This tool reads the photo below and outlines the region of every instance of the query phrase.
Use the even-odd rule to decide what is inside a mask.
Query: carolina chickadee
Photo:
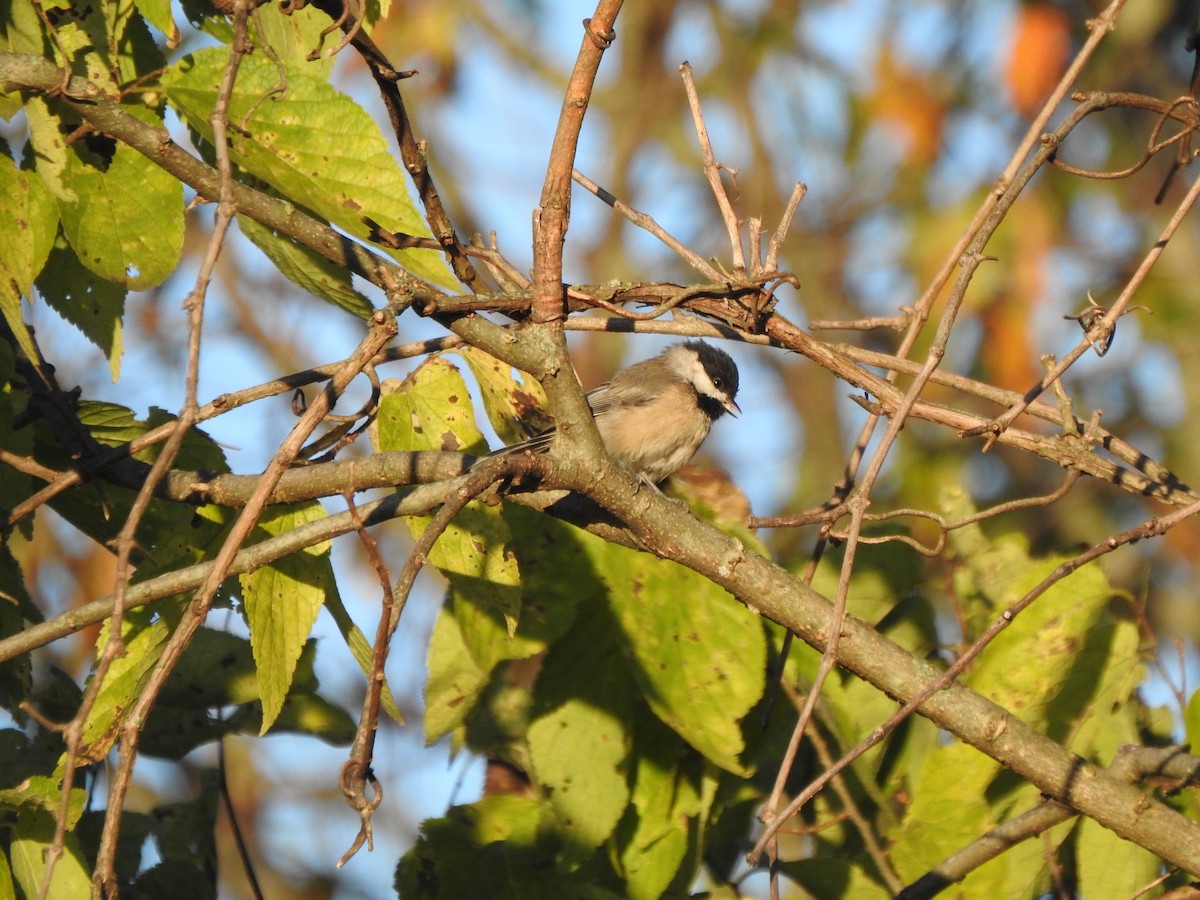
[[[735,401],[740,378],[733,359],[723,351],[698,340],[671,345],[658,356],[622,369],[608,382],[588,392],[586,396],[608,454],[651,483],[659,484],[690,460],[709,433],[712,423],[726,411],[735,416],[741,411]],[[546,452],[554,433],[552,428],[528,440],[495,451],[491,456],[508,455],[527,451]]]

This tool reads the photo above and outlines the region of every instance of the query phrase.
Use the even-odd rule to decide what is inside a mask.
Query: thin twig
[[[799,205],[807,192],[807,185],[802,182],[796,182],[778,226],[769,241],[765,260],[762,265],[763,270],[770,271],[777,268],[779,252],[789,230]]]
[[[1200,196],[1200,178],[1191,186],[1157,240],[1143,258],[1137,269],[1126,283],[1119,296],[1101,319],[1097,320],[1084,338],[1035,385],[1028,390],[1020,401],[991,423],[965,433],[967,435],[988,433],[988,440],[985,450],[991,447],[999,433],[1005,429],[1048,387],[1060,378],[1064,372],[1092,346],[1094,340],[1103,340],[1111,331],[1136,292],[1140,287],[1184,219]]]
[[[176,423],[170,422],[148,431],[127,443],[113,448],[106,448],[87,466],[56,474],[47,486],[13,508],[5,523],[11,526],[63,492],[84,482],[90,473],[101,473],[107,468],[165,440],[174,432]],[[231,393],[221,394],[195,412],[195,424],[199,424],[256,401],[296,390],[301,387],[329,379],[335,375],[342,363],[338,362],[323,365]],[[370,363],[374,366],[462,346],[462,339],[453,335],[384,348]],[[39,466],[30,460],[22,470],[39,477],[33,466]]]
[[[252,895],[257,900],[264,900],[264,895],[258,880],[245,836],[238,819],[236,810],[230,794],[227,776],[225,742],[223,738],[217,738],[217,771],[220,782],[219,786],[220,794],[230,822],[230,827],[238,855]]]
[[[213,230],[193,288],[183,305],[188,314],[188,352],[184,402],[178,421],[123,527],[118,540],[118,564],[116,578],[116,600],[107,643],[93,681],[97,696],[109,663],[124,652],[121,630],[123,600],[136,528],[159,480],[166,474],[196,416],[200,358],[200,343],[205,297],[228,230],[238,211],[233,199],[234,179],[227,138],[229,109],[241,60],[252,49],[247,30],[247,19],[254,7],[250,0],[237,0],[233,10],[234,35],[210,120],[220,179],[219,200]],[[134,715],[123,724],[118,770],[110,785],[108,803],[92,883],[93,898],[116,895],[119,889],[115,869],[119,825],[136,755],[137,737],[143,720]],[[166,677],[163,673],[155,690],[148,684],[133,706],[144,716],[156,698]],[[180,653],[190,637],[181,627],[172,638],[167,647],[178,644]],[[161,657],[150,680],[153,684],[162,667]],[[79,725],[81,738],[83,720]]]
[[[743,277],[746,273],[746,265],[738,220],[720,176],[720,167],[716,162],[704,119],[694,78],[690,64],[686,61],[679,66],[685,88],[701,153],[703,170],[719,208],[730,241],[733,271],[736,276]]]
[[[964,264],[955,290],[949,298],[929,354],[890,422],[860,483],[851,491],[878,421],[873,415],[864,423],[841,481],[835,487],[831,503],[842,501],[849,503],[851,519],[828,642],[824,650],[812,693],[819,694],[823,679],[833,668],[858,537],[874,483],[893,444],[928,380],[939,366],[954,323],[975,269],[984,258],[982,251],[988,237],[1041,163],[1037,158],[1026,167],[1024,177],[1017,177],[1022,163],[1037,141],[1037,136],[1111,25],[1124,0],[1115,0],[1092,25],[1092,33],[1031,126],[991,194],[978,211],[974,219],[914,309],[914,315],[897,353],[905,357],[917,340],[934,302],[957,265]],[[768,842],[772,824],[780,822],[776,809],[769,803],[761,815],[767,824]],[[814,558],[822,554],[826,544],[823,538],[813,550]],[[806,704],[800,723],[812,712],[812,706]],[[758,856],[765,841],[760,840],[754,855]],[[889,387],[896,377],[894,371],[888,375]]]
[[[635,225],[653,235],[706,278],[715,282],[722,280],[721,275],[708,261],[689,249],[668,232],[652,216],[634,209],[597,184],[577,169],[572,169],[573,180]]]
[[[1054,800],[1044,800],[1033,808],[998,826],[944,860],[928,872],[896,894],[896,900],[928,900],[991,860],[1022,842],[1038,834],[1044,834],[1053,826],[1077,816],[1078,812]],[[1125,745],[1118,750],[1116,757],[1106,770],[1114,776],[1128,782],[1166,775],[1180,782],[1195,784],[1200,765],[1200,760],[1176,747],[1152,748]],[[1170,877],[1171,871],[1162,877]]]
[[[461,510],[493,483],[495,476],[492,468],[471,473],[450,496],[417,540],[392,590],[386,594],[377,630],[369,682],[350,754],[339,775],[339,784],[348,804],[359,813],[360,829],[351,846],[337,862],[340,869],[365,843],[370,850],[373,845],[372,817],[382,798],[382,793],[371,767],[384,679],[384,670],[392,638],[417,576],[427,560],[433,545]],[[514,464],[533,466],[544,472],[543,459],[526,456]],[[370,797],[366,796],[368,784],[374,789]]]
[[[582,123],[590,101],[596,75],[604,52],[615,38],[614,24],[624,0],[599,0],[591,18],[583,20],[584,36],[565,92],[551,149],[540,199],[533,218],[533,282],[532,319],[534,323],[547,323],[564,318],[562,280],[562,251],[570,217],[572,174]]]
[[[839,775],[830,783],[841,802],[846,815],[861,837],[864,847],[888,889],[894,894],[904,888],[904,883],[897,874],[876,836],[875,829],[860,809],[843,775]],[[828,743],[815,723],[810,723],[806,732],[816,754],[818,762],[825,767],[831,766],[834,760]],[[804,702],[789,685],[785,685],[789,698],[798,711],[803,707]]]
[[[401,76],[362,28],[363,18],[361,12],[350,14],[348,0],[318,0],[314,3],[341,27],[345,36],[330,53],[337,53],[349,42],[355,47],[375,81],[399,145],[402,161],[413,181],[425,211],[425,217],[440,250],[444,252],[458,280],[475,294],[485,287],[469,260],[465,247],[458,237],[429,171],[425,146],[417,139],[397,84]]]

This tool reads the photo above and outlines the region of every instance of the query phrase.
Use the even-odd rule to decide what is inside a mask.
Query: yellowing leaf
[[[363,241],[371,239],[369,220],[394,233],[429,236],[430,232],[410,197],[406,176],[371,117],[353,100],[334,89],[320,73],[286,60],[286,91],[276,95],[283,82],[275,63],[260,53],[242,58],[229,116],[241,131],[232,138],[231,157],[240,168],[265,181],[286,197]],[[171,102],[191,126],[212,141],[210,118],[229,52],[224,47],[199,51],[168,71],[163,78]],[[438,251],[409,249],[392,252],[396,259],[414,274],[433,283],[452,288],[457,284]]]
[[[37,354],[21,313],[20,297],[31,298],[33,281],[43,269],[53,243],[58,221],[58,212],[53,197],[39,178],[32,173],[18,170],[7,157],[0,155],[0,207],[8,211],[0,229],[0,311],[26,354],[35,359]]]
[[[171,626],[164,617],[151,621],[148,611],[140,610],[128,612],[122,622],[122,634],[125,645],[125,653],[116,657],[108,669],[104,682],[85,724],[80,759],[85,763],[103,760],[112,746],[125,714],[140,694],[170,635]],[[107,640],[109,623],[105,623],[104,636],[98,643],[97,653],[102,652]]]
[[[485,413],[504,444],[515,443],[529,436],[529,431],[538,432],[552,425],[552,419],[545,413],[546,399],[540,383],[524,374],[519,381],[513,377],[511,367],[483,351],[470,346],[465,346],[454,351],[467,361],[480,388]]]
[[[184,223],[182,183],[131,148],[117,142],[114,148],[89,149],[84,139],[65,146],[57,133],[61,123],[52,115],[35,129],[31,118],[31,136],[39,146],[38,171],[57,198],[63,231],[82,264],[100,277],[136,290],[148,289],[161,283],[174,269],[182,251]],[[150,112],[131,106],[130,112],[157,125],[161,124]],[[44,157],[42,151],[48,137],[49,153]]]
[[[508,550],[512,535],[498,508],[472,503],[462,510],[434,544],[428,558],[451,583],[455,613],[476,663],[486,672],[500,660],[530,656],[541,648],[522,640],[516,633],[521,607],[520,574],[515,556]],[[385,383],[374,431],[375,445],[382,450],[441,450],[470,452],[485,446],[474,420],[473,404],[460,372],[445,359],[434,358],[427,361],[401,383]],[[428,517],[413,517],[409,522],[415,536],[422,534],[428,525]]]
[[[239,228],[276,266],[282,274],[299,287],[365,320],[372,316],[374,309],[370,302],[354,289],[350,272],[336,266],[313,251],[285,236],[276,233],[247,217],[238,215]]]
[[[619,769],[627,756],[629,739],[621,722],[608,712],[582,700],[570,700],[531,723],[528,732],[530,751],[538,783],[550,788],[550,802],[558,815],[564,831],[584,847],[598,847],[612,833],[628,801],[628,785]]]
[[[425,692],[425,715],[424,719],[426,744],[431,744],[463,724],[487,682],[487,674],[476,665],[467,649],[455,618],[447,609],[443,609],[436,620],[430,641],[428,655],[428,676]]]
[[[11,842],[8,849],[13,875],[25,897],[39,897],[46,870],[47,858],[55,834],[55,820],[49,812],[20,814],[11,830]],[[91,890],[90,867],[84,864],[84,856],[74,834],[68,834],[63,848],[64,852],[56,863],[47,892],[44,896],[49,900],[75,900],[89,895]]]
[[[298,661],[327,592],[333,589],[333,577],[328,556],[330,543],[326,542],[279,560],[270,565],[239,577],[243,592],[262,698],[263,718],[261,733],[265,733],[279,714],[291,685]],[[273,536],[283,534],[326,515],[319,503],[275,508],[271,516],[260,521],[257,529]]]

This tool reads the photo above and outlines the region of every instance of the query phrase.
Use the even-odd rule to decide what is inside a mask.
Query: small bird
[[[741,411],[735,401],[740,375],[731,356],[699,339],[672,345],[655,357],[632,365],[620,371],[609,381],[587,393],[587,399],[606,450],[615,459],[652,484],[661,483],[690,460],[709,433],[712,423],[726,411],[735,416]],[[510,455],[527,451],[546,452],[555,431],[551,428],[530,439],[495,451],[490,456]]]

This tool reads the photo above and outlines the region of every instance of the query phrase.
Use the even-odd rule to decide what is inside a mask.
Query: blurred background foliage
[[[802,287],[782,292],[782,310],[801,323],[892,315],[922,294],[1082,41],[1099,2],[933,1],[657,0],[626,4],[585,125],[577,167],[619,198],[652,216],[701,256],[724,256],[727,240],[702,174],[677,65],[687,58],[694,66],[717,158],[736,170],[737,212],[774,225],[796,179],[810,188],[780,258]],[[527,0],[396,0],[372,35],[396,66],[420,71],[401,88],[459,234],[497,232],[499,246],[521,269],[530,266],[529,230],[559,104],[588,4]],[[948,350],[945,368],[1021,392],[1037,379],[1043,354],[1065,352],[1079,337],[1078,325],[1062,317],[1113,299],[1159,233],[1195,173],[1186,168],[1156,206],[1170,152],[1128,179],[1091,181],[1049,169],[1036,178],[993,240]],[[1198,465],[1197,220],[1179,232],[1133,302],[1150,309],[1123,319],[1109,355],[1084,357],[1065,382],[1080,419],[1102,410],[1104,424],[1195,485]],[[758,516],[794,512],[824,502],[840,475],[863,415],[840,382],[805,360],[743,346],[733,350],[745,373],[744,420],[721,424],[708,452],[748,494]],[[234,802],[262,861],[258,876],[297,897],[379,895],[378,871],[334,873],[329,835],[353,833],[352,819],[329,779],[309,776],[310,766],[333,772],[341,754],[321,751],[299,759],[229,740]],[[205,349],[229,371],[207,374],[201,398],[237,386],[341,357],[355,338],[344,316],[296,291],[244,240],[222,256]],[[129,300],[123,384],[113,388],[106,363],[42,307],[33,313],[38,335],[65,385],[80,384],[88,397],[115,397],[130,382],[146,407],[179,403],[163,386],[180,382],[185,334],[178,302],[207,240],[206,216],[190,216],[181,274]],[[962,483],[979,506],[1048,492],[1063,479],[1056,465],[1000,447],[982,456],[977,442],[913,422],[874,496],[876,507],[938,508],[938,485]],[[1075,85],[1081,90],[1134,91],[1169,99],[1186,93],[1193,57],[1184,48],[1194,10],[1165,0],[1134,0]],[[1106,575],[1148,612],[1143,641],[1178,645],[1189,664],[1200,632],[1195,596],[1198,526],[1193,522],[1104,560]],[[381,744],[391,782],[376,837],[393,848],[413,842],[419,819],[479,795],[479,765],[446,769],[445,745],[425,752],[415,723]],[[683,262],[579,190],[566,248],[567,280],[692,281]],[[1151,515],[1153,507],[1108,485],[1083,481],[1061,502],[985,524],[986,532],[1025,535],[1034,551],[1070,552]],[[40,527],[20,557],[29,583],[67,608],[107,592],[113,575],[108,551],[73,543],[64,529]],[[1063,158],[1089,169],[1122,169],[1141,156],[1153,117],[1116,109],[1091,118],[1063,145]],[[411,723],[421,722],[420,665],[442,588],[431,578],[399,641],[407,675],[392,673],[398,701]],[[256,471],[291,417],[283,403],[269,415],[229,416],[210,429],[226,446],[234,471]],[[658,347],[653,338],[576,335],[573,356],[585,387]],[[920,593],[940,604],[946,644],[959,641],[947,563],[903,560]],[[383,119],[366,72],[346,53],[335,69],[335,82]],[[799,568],[813,537],[800,530],[762,535],[782,565]],[[891,352],[898,334],[881,331],[820,331],[817,336]],[[79,676],[92,661],[92,637],[56,645],[57,664]],[[153,764],[140,770],[147,797],[186,792],[174,774],[155,778]],[[362,562],[348,546],[338,574],[344,596],[362,588]],[[322,674],[352,709],[362,685],[351,674]],[[441,333],[428,323],[404,319],[401,341]],[[383,537],[397,560],[407,543],[400,528]],[[231,895],[241,891],[234,862],[221,859]],[[205,39],[185,29],[179,53],[196,49]],[[19,120],[1,126],[9,143],[21,141]],[[927,336],[910,355],[923,360]],[[931,387],[930,400],[953,399]],[[1167,653],[1176,680],[1181,662]],[[217,844],[230,857],[228,833]]]
[[[1084,38],[1102,3],[936,2],[658,2],[624,8],[585,126],[579,168],[619,198],[654,217],[701,255],[721,255],[727,242],[701,171],[677,65],[686,58],[694,68],[718,160],[735,169],[739,214],[774,224],[796,179],[809,186],[782,257],[803,283],[783,309],[802,322],[893,315],[923,292]],[[501,248],[521,264],[529,261],[525,230],[501,228],[501,221],[520,222],[536,197],[548,128],[575,44],[560,35],[569,14],[555,3],[406,3],[375,32],[390,56],[422,71],[407,93],[462,232],[498,230]],[[1156,206],[1170,151],[1130,179],[1088,180],[1047,169],[1021,198],[987,251],[997,259],[980,269],[947,356],[947,369],[1022,392],[1041,375],[1043,354],[1064,352],[1078,339],[1078,324],[1061,318],[1084,309],[1088,296],[1110,303],[1155,239],[1186,189],[1187,169]],[[1195,223],[1182,229],[1134,301],[1152,310],[1123,318],[1113,349],[1103,360],[1089,354],[1068,373],[1067,387],[1082,418],[1100,409],[1105,424],[1193,483],[1196,364],[1188,323],[1195,280]],[[771,490],[751,491],[757,515],[809,507],[826,499],[862,417],[842,385],[805,361],[755,352],[753,385],[788,439],[768,447],[724,429],[721,461],[736,478],[760,466],[772,473]],[[1074,87],[1080,90],[1135,91],[1169,99],[1186,94],[1193,58],[1184,48],[1195,12],[1187,3],[1131,2]],[[1000,448],[982,457],[975,442],[913,426],[883,490],[896,506],[932,506],[928,490],[956,468],[981,504],[1048,491],[1062,476],[1054,465]],[[584,283],[612,278],[687,281],[690,273],[669,251],[578,190],[567,248],[567,278]],[[1196,525],[1175,529],[1163,548],[1144,548],[1112,562],[1174,635],[1200,636],[1187,585]],[[1042,546],[1071,546],[1144,517],[1143,502],[1086,483],[1061,504],[1004,520]],[[1063,145],[1065,160],[1093,170],[1119,170],[1139,159],[1154,117],[1118,109],[1089,119]],[[603,335],[579,339],[575,359],[585,384],[597,382],[637,349]],[[887,351],[898,343],[894,331],[817,333]],[[480,66],[497,64],[512,76],[482,84]],[[767,538],[803,553],[804,541],[784,534]],[[1144,552],[1156,554],[1154,579],[1147,581]],[[910,355],[922,359],[928,335]]]

